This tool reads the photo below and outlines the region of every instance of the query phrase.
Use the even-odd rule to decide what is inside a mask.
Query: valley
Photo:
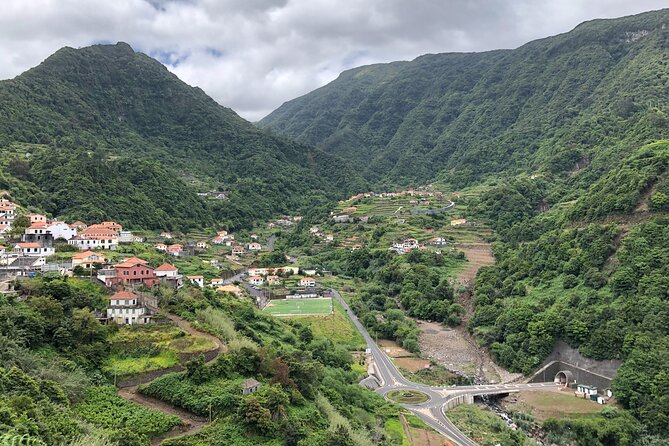
[[[0,84],[0,445],[63,446],[666,446],[669,418],[666,389],[669,384],[669,114],[669,9],[620,18],[585,22],[569,32],[507,50],[422,55],[414,60],[352,68],[325,86],[287,102],[254,125],[175,76],[165,65],[123,42],[61,49],[37,66]]]

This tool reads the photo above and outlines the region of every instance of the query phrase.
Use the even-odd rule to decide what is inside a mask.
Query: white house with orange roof
[[[158,277],[175,278],[179,276],[178,272],[178,268],[173,265],[169,263],[165,262],[154,270],[154,274]]]
[[[263,276],[268,274],[269,272],[269,268],[261,267],[252,267],[247,269],[247,274],[250,276]]]
[[[166,252],[176,257],[177,257],[181,256],[183,252],[183,246],[180,244],[173,244],[168,246],[167,245]]]
[[[51,255],[54,253],[49,254],[45,254],[41,244],[36,242],[20,242],[16,244],[14,249],[15,253],[21,256],[34,257],[42,257],[47,255]]]
[[[125,291],[120,291],[110,296],[107,311],[107,318],[119,324],[128,325],[143,324],[147,324],[151,322],[151,311],[144,305],[140,296],[131,292]]]
[[[68,240],[68,244],[76,246],[79,250],[84,251],[97,249],[104,250],[115,250],[118,246],[118,238],[115,236],[91,235],[77,235]]]
[[[154,248],[158,250],[163,252],[167,251],[167,245],[163,243],[159,243],[155,245],[154,244]]]
[[[204,277],[201,275],[195,275],[191,276],[186,276],[190,281],[193,284],[198,286],[201,288],[205,287],[204,286]]]
[[[264,279],[260,276],[249,276],[247,280],[249,284],[254,285],[261,285],[264,283]]]
[[[17,206],[13,203],[4,201],[0,203],[0,218],[12,221],[16,216],[16,208]]]
[[[314,287],[316,284],[316,282],[314,278],[312,277],[305,277],[301,279],[300,280],[300,286],[307,287]]]
[[[74,254],[72,258],[72,268],[80,266],[86,269],[90,269],[95,267],[97,265],[104,265],[105,261],[105,257],[101,253],[97,253],[92,251],[87,251]]]
[[[280,277],[275,275],[269,275],[271,276],[267,276],[267,281],[269,285],[281,285],[282,281]]]
[[[218,236],[215,237],[211,239],[211,243],[215,244],[216,245],[221,245],[225,243],[225,241],[222,237]]]
[[[260,251],[262,248],[261,244],[256,242],[252,242],[248,244],[248,250],[251,251]]]
[[[217,288],[222,286],[225,284],[225,280],[221,278],[216,278],[212,279],[210,284],[211,286],[212,287]]]

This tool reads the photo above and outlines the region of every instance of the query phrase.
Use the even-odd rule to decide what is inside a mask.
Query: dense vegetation
[[[335,81],[300,98],[287,102],[261,121],[261,126],[355,160],[369,179],[385,187],[395,183],[421,185],[438,177],[458,187],[472,183],[492,172],[532,172],[561,173],[586,168],[592,180],[616,165],[635,144],[666,136],[668,127],[666,98],[669,94],[667,48],[669,9],[612,20],[596,20],[579,25],[571,32],[531,42],[517,49],[466,54],[448,53],[421,56],[413,61],[359,67],[342,73]]]
[[[339,194],[363,187],[365,183],[348,170],[346,162],[306,146],[269,135],[239,117],[232,111],[217,104],[203,92],[180,81],[158,62],[120,43],[116,45],[98,45],[81,49],[63,48],[39,65],[14,79],[0,82],[0,159],[5,167],[0,183],[18,196],[21,203],[57,215],[88,220],[99,218],[119,219],[129,226],[155,229],[205,227],[217,221],[231,227],[249,226],[255,221],[268,218],[276,213],[294,211],[315,200],[326,201]],[[202,200],[194,193],[221,189],[229,193],[229,201]]]
[[[258,311],[252,303],[209,290],[194,290],[171,297],[163,302],[184,317],[194,320],[226,340],[229,349],[209,365],[197,358],[188,363],[185,372],[165,375],[149,384],[140,387],[140,391],[203,416],[212,416],[215,423],[192,436],[165,442],[171,446],[275,444],[296,445],[336,445],[395,444],[384,431],[384,420],[397,416],[397,409],[391,406],[380,396],[358,385],[359,373],[352,369],[353,359],[348,350],[326,338],[316,336],[307,325],[297,321],[287,323]],[[257,393],[242,396],[242,382],[251,377],[262,383]]]
[[[526,201],[510,202],[504,207],[490,197],[499,196],[500,190],[516,192],[527,198],[544,189],[544,196],[564,186],[556,184],[549,188],[539,182],[534,187],[518,181],[505,184],[483,195],[478,205],[480,214],[499,229],[502,236],[496,246],[497,264],[479,272],[475,288],[476,310],[469,327],[480,342],[489,348],[497,361],[513,370],[529,373],[539,365],[551,350],[555,340],[563,340],[586,356],[598,359],[620,359],[624,361],[613,384],[615,395],[652,433],[661,434],[669,430],[669,407],[662,389],[666,382],[669,333],[669,283],[666,279],[669,259],[669,224],[663,197],[666,192],[666,162],[669,146],[665,141],[638,149],[625,161],[622,168],[612,172],[596,183],[575,202],[563,203],[544,213],[527,209]]]
[[[119,398],[100,372],[99,368],[110,351],[106,341],[111,328],[101,325],[89,310],[104,305],[104,290],[90,281],[46,277],[39,279],[22,280],[16,284],[22,300],[4,296],[0,300],[0,392],[3,396],[0,406],[0,433],[5,444],[64,445],[148,446],[150,435],[164,432],[179,423],[178,419],[137,405]]]

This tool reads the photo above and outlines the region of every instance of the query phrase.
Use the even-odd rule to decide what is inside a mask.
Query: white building
[[[60,239],[69,240],[77,235],[77,231],[76,227],[72,227],[64,222],[60,221],[54,221],[46,224],[46,230],[53,235],[53,239]]]
[[[100,249],[103,250],[115,250],[118,246],[118,238],[110,236],[84,236],[78,235],[67,241],[69,245],[77,246],[79,250],[84,251]]]
[[[151,322],[151,317],[150,312],[143,304],[139,296],[130,292],[122,291],[116,293],[110,297],[110,301],[107,310],[107,317],[119,324],[127,325],[142,324],[146,324]]]
[[[178,268],[168,263],[164,263],[159,266],[154,270],[154,274],[158,277],[171,278],[178,278],[179,276],[178,272]]]
[[[191,283],[198,286],[198,287],[203,288],[204,286],[204,277],[201,275],[196,275],[194,276],[187,276]]]
[[[316,284],[316,282],[314,278],[310,277],[305,277],[300,280],[300,286],[307,287],[314,287]]]
[[[260,276],[250,276],[248,279],[248,283],[252,285],[261,285],[264,283],[264,279]]]
[[[248,250],[251,251],[260,251],[262,248],[263,247],[259,244],[260,243],[254,242],[248,244]]]
[[[15,245],[15,252],[21,256],[36,257],[46,257],[55,254],[55,248],[51,247],[43,247],[40,243],[34,242],[20,242]]]

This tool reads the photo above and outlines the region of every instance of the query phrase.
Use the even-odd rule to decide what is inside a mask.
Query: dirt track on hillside
[[[123,398],[149,408],[161,411],[167,414],[176,416],[180,418],[182,424],[163,434],[151,439],[151,446],[158,446],[165,440],[169,438],[176,438],[181,436],[194,434],[208,424],[209,420],[155,398],[143,395],[137,391],[137,386],[118,389],[117,394]],[[189,322],[173,314],[167,313],[161,313],[174,322],[183,330],[194,336],[203,337],[210,339],[216,344],[216,354],[210,362],[215,360],[221,352],[226,351],[226,347],[220,339],[208,333],[200,331],[192,326]],[[170,372],[170,369],[165,369],[159,376]],[[151,379],[156,379],[156,375]]]

